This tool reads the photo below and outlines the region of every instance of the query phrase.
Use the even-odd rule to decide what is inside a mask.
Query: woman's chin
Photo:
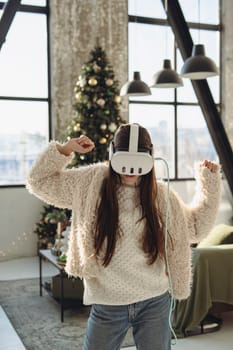
[[[121,179],[123,184],[127,185],[131,185],[132,186],[136,184],[139,178],[139,176],[135,175],[121,175]]]

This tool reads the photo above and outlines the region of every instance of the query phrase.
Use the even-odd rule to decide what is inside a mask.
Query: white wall
[[[32,256],[37,255],[37,235],[33,231],[35,224],[40,218],[40,213],[43,208],[43,203],[30,194],[25,188],[0,188],[0,221],[1,225],[0,232],[0,260],[8,260],[14,258]]]

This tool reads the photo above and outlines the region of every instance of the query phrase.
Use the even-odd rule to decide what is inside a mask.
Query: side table
[[[44,258],[50,263],[54,266],[56,267],[59,272],[60,280],[60,308],[61,322],[64,322],[64,301],[65,303],[64,296],[64,278],[67,278],[67,275],[64,269],[64,266],[60,265],[57,260],[57,257],[52,254],[50,250],[39,250],[39,280],[40,296],[42,296],[42,288],[46,288],[45,287],[42,280],[42,262]]]

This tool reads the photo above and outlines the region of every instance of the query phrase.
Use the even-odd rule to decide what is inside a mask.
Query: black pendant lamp
[[[191,57],[187,58],[184,63],[181,69],[181,76],[185,78],[189,78],[192,80],[200,80],[215,76],[219,74],[218,68],[217,67],[213,60],[206,56],[205,55],[205,48],[203,44],[200,44],[200,0],[198,0],[198,21],[199,25],[198,36],[198,40],[199,44],[193,45]]]
[[[122,87],[120,92],[120,96],[142,96],[151,95],[151,91],[149,87],[146,83],[141,80],[140,76],[140,72],[136,71],[135,71],[133,75],[133,80],[125,83]]]
[[[204,79],[218,75],[219,73],[218,69],[214,61],[205,55],[205,50],[204,45],[200,44],[198,44],[193,46],[192,52],[192,56],[187,59],[186,60],[181,70],[181,76],[185,78],[189,78],[193,80],[199,80]]]
[[[153,75],[153,83],[151,87],[152,88],[175,88],[183,86],[183,82],[181,78],[176,71],[172,69],[171,65],[171,61],[169,59],[165,59],[163,62],[163,69],[159,71]]]

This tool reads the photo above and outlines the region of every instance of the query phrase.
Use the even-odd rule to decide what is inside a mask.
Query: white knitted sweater
[[[88,304],[97,303],[114,305],[134,303],[161,294],[168,289],[168,282],[165,272],[164,264],[158,258],[152,266],[147,265],[145,257],[139,243],[139,239],[143,229],[143,222],[136,224],[137,220],[140,216],[140,206],[138,200],[138,188],[123,186],[118,189],[119,211],[119,221],[121,232],[121,236],[117,243],[115,254],[109,265],[104,269],[100,261],[93,257],[93,235],[96,216],[96,209],[99,199],[102,182],[107,173],[108,165],[101,163],[74,169],[64,169],[73,156],[66,157],[58,152],[55,142],[51,142],[49,146],[38,158],[32,168],[27,180],[27,187],[29,191],[47,203],[59,207],[72,209],[72,228],[70,238],[66,270],[69,275],[83,278],[85,287],[84,294],[84,303]],[[189,297],[191,282],[191,259],[190,243],[199,241],[206,236],[214,224],[220,197],[220,172],[211,173],[209,169],[199,165],[196,170],[197,188],[193,204],[187,207],[174,191],[170,190],[169,202],[170,210],[168,230],[172,238],[172,245],[168,243],[168,261],[171,273],[172,285],[174,297],[178,299],[183,299]],[[158,189],[157,204],[165,221],[167,188],[165,183],[157,182]]]
[[[144,222],[137,222],[141,217],[141,212],[139,204],[139,188],[128,186],[120,186],[118,193],[120,238],[117,243],[116,250],[109,266],[105,268],[100,264],[98,278],[88,279],[85,284],[84,302],[90,304],[95,303],[113,305],[119,305],[128,304],[148,299],[161,294],[168,290],[168,279],[165,273],[165,265],[159,258],[154,265],[150,266],[147,264],[147,260],[142,251],[139,240],[142,236],[144,226]]]

